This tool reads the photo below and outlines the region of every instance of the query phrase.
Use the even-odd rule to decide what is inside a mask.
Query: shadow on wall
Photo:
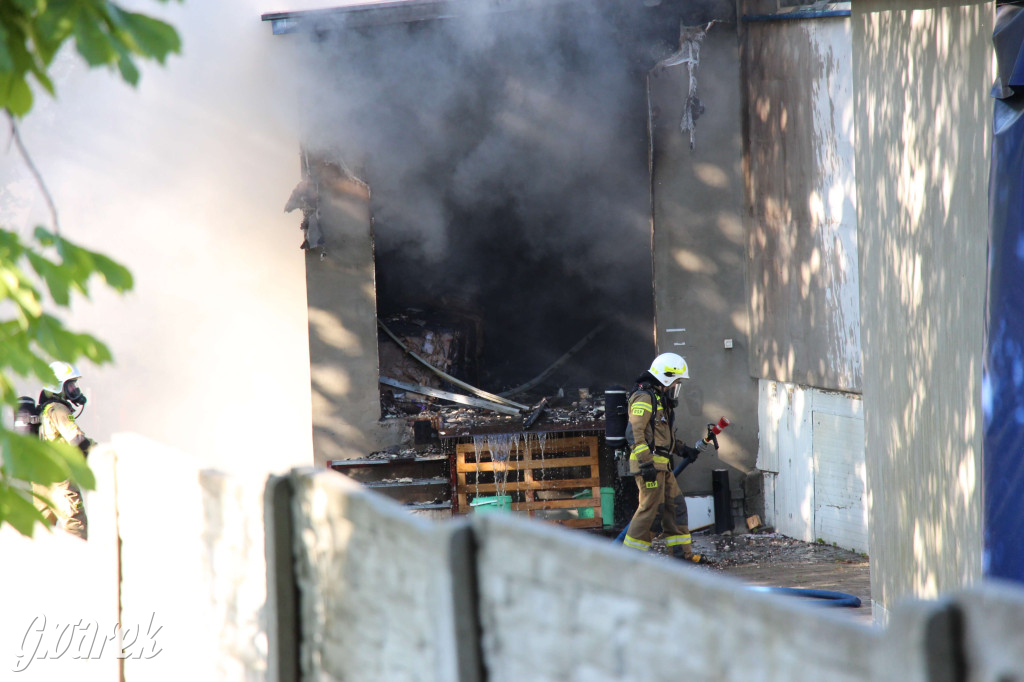
[[[861,388],[857,231],[855,199],[853,95],[851,28],[847,19],[744,23],[742,43],[745,102],[748,227],[747,241],[752,373],[758,377],[840,391],[859,392]]]
[[[872,571],[873,595],[885,605],[910,594],[928,596],[957,588],[980,577],[981,546],[981,357],[984,303],[989,117],[991,3],[959,4],[930,9],[895,11],[882,2],[853,3],[853,24],[860,264],[866,442],[871,509],[872,557],[882,559]]]
[[[739,114],[739,67],[734,25],[714,24],[701,41],[697,66],[671,59],[655,67],[649,75],[652,135],[651,160],[653,202],[656,329],[659,352],[677,352],[687,359],[690,377],[684,384],[676,419],[678,436],[691,443],[703,434],[706,424],[728,415],[733,424],[722,438],[720,458],[703,457],[683,475],[681,485],[685,492],[712,490],[711,470],[731,466],[731,487],[747,489],[746,474],[754,471],[757,449],[757,386],[751,379],[746,353],[749,337],[743,272],[745,263],[742,211],[741,118]],[[696,121],[692,150],[687,112],[696,113],[702,105],[704,112]],[[702,104],[694,110],[691,75],[697,82],[696,96]],[[752,501],[760,487],[749,489]]]

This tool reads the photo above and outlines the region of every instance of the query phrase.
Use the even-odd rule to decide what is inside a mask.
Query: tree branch
[[[36,181],[43,195],[51,214],[55,234],[60,238],[60,226],[56,207],[52,197],[40,173],[33,162],[29,153],[21,138],[20,133],[14,116],[8,111],[6,112],[10,125],[12,138],[18,149],[26,165]]]

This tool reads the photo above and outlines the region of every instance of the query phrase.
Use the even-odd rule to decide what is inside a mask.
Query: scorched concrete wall
[[[751,333],[749,352],[752,373],[761,380],[759,403],[760,443],[758,466],[765,471],[765,518],[787,535],[810,541],[818,539],[866,552],[868,545],[865,509],[863,418],[860,408],[861,368],[856,201],[855,196],[852,53],[849,18],[837,17],[791,20],[767,3],[754,0],[742,3],[741,41],[745,130],[747,270]],[[839,406],[840,417],[828,408],[816,417],[814,402]]]
[[[774,21],[743,21],[741,31],[746,137],[747,244],[751,342],[748,350],[753,374],[759,378],[859,393],[861,378],[852,96],[852,61],[849,19],[782,20],[782,15]]]
[[[746,353],[750,342],[744,280],[744,239],[742,217],[741,123],[739,113],[739,64],[734,23],[714,24],[701,43],[699,64],[692,70],[706,111],[696,122],[694,150],[690,150],[690,135],[679,128],[690,87],[690,68],[686,63],[654,70],[649,78],[652,115],[653,254],[657,352],[676,352],[687,359],[690,379],[684,384],[676,419],[678,437],[692,443],[703,434],[706,424],[727,415],[733,423],[722,437],[719,459],[703,456],[682,475],[680,484],[684,492],[711,490],[711,469],[730,467],[730,487],[740,488],[753,470],[757,449],[757,396]]]
[[[886,609],[908,595],[931,596],[975,582],[980,576],[982,542],[980,385],[985,279],[987,195],[991,106],[988,95],[992,83],[990,38],[993,26],[993,4],[972,2],[894,3],[866,0],[853,3],[853,37],[858,225],[867,475],[871,499],[872,592],[876,606]]]

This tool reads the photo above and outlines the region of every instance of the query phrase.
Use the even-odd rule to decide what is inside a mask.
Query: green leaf
[[[130,290],[133,286],[133,278],[129,270],[115,261],[104,255],[96,252],[91,252],[92,260],[98,273],[102,276],[107,285],[108,285],[120,293]]]
[[[95,477],[82,453],[78,448],[62,443],[52,443],[55,447],[54,452],[63,462],[70,472],[69,478],[77,484],[80,488],[94,490],[96,486]]]
[[[174,28],[166,23],[143,14],[128,12],[121,12],[121,20],[133,38],[139,53],[144,56],[154,58],[162,64],[170,53],[179,53],[181,49],[180,38]]]
[[[61,358],[71,362],[82,356],[97,364],[103,364],[111,361],[112,357],[107,346],[94,337],[88,334],[78,334],[67,330],[57,318],[45,313],[32,322],[32,334],[34,342],[49,356],[55,358]]]
[[[41,277],[45,283],[49,294],[56,304],[62,307],[67,307],[70,303],[70,282],[66,274],[61,270],[60,266],[34,252],[29,252],[26,257],[35,273]]]
[[[56,444],[42,441],[35,437],[25,436],[4,431],[0,437],[2,443],[5,468],[8,474],[14,478],[46,486],[58,482],[66,480],[70,477],[71,469],[57,451]]]
[[[17,117],[24,116],[32,107],[33,98],[31,90],[23,76],[16,74],[0,74],[0,107],[5,108]]]
[[[12,4],[23,12],[29,14],[35,14],[42,10],[46,5],[45,0],[10,0],[11,4]]]
[[[32,537],[35,526],[38,523],[48,527],[45,517],[35,506],[31,500],[26,498],[24,492],[10,486],[0,485],[0,524],[7,522],[20,533],[28,537]]]
[[[0,72],[8,73],[14,71],[14,60],[7,46],[12,40],[9,32],[1,22],[0,25]]]
[[[96,15],[89,11],[82,11],[75,17],[74,26],[74,35],[77,50],[90,66],[99,66],[113,62],[117,56],[109,38],[103,31]]]
[[[36,79],[50,95],[56,95],[55,87],[48,75],[43,69],[34,64],[33,64],[30,70]]]
[[[84,489],[95,489],[95,478],[80,450],[66,443],[42,441],[37,437],[18,434],[7,431],[0,431],[0,442],[3,448],[4,468],[8,475],[15,479],[44,486],[70,479]]]
[[[117,66],[124,81],[133,86],[137,86],[140,76],[139,71],[135,65],[127,48],[120,44],[116,47],[118,54]]]

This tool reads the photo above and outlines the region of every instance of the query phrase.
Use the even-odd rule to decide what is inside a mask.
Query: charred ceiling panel
[[[480,386],[496,392],[534,378],[598,325],[612,319],[601,335],[559,368],[546,388],[602,385],[629,381],[652,355],[651,225],[645,73],[676,48],[681,16],[700,22],[732,12],[732,2],[665,2],[490,3],[491,12],[466,12],[467,3],[404,3],[392,8],[270,17],[289,30],[310,29],[299,40],[304,142],[312,151],[356,175],[370,187],[376,257],[377,307],[381,316],[454,311],[480,319],[482,331],[478,348]],[[307,218],[307,238],[317,223]]]
[[[849,19],[747,23],[742,37],[747,130],[748,275],[752,342],[750,348],[751,370],[757,377],[858,393],[861,389],[860,340],[852,104],[852,62]]]

